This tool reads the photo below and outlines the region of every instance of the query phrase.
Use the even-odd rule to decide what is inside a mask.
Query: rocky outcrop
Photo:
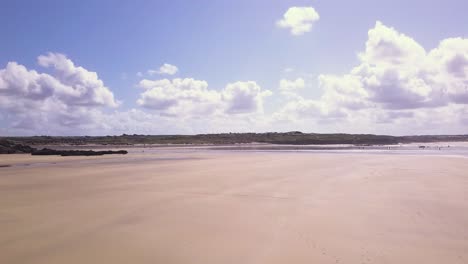
[[[52,149],[44,148],[40,150],[24,145],[20,144],[16,144],[15,142],[8,140],[0,140],[0,154],[24,154],[30,153],[33,155],[49,155],[72,156],[98,156],[110,154],[125,154],[129,153],[125,150],[111,151],[112,150],[104,151],[80,150],[56,150]]]
[[[20,144],[15,144],[14,142],[7,140],[0,140],[0,154],[14,154],[31,153],[34,151],[36,151],[36,149],[29,146],[22,145]]]
[[[45,148],[44,148],[40,150],[36,150],[31,153],[33,155],[50,155],[71,156],[98,156],[110,154],[125,154],[129,153],[125,150],[111,151],[112,150],[104,151],[80,150],[56,150]]]

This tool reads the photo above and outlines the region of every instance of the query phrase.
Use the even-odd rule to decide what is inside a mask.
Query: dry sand
[[[14,166],[0,168],[0,263],[10,264],[47,263],[200,263],[207,264],[234,263],[468,263],[468,159],[460,157],[285,153],[194,152],[190,153],[160,153],[156,155],[130,154],[126,156],[80,158],[66,157],[33,157],[25,155],[0,156],[0,165],[10,164]]]

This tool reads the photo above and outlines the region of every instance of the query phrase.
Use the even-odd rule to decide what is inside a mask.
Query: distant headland
[[[452,142],[468,141],[468,135],[424,135],[402,136],[377,135],[369,134],[349,134],[337,133],[331,134],[305,133],[297,131],[289,132],[245,133],[230,133],[208,134],[186,135],[140,135],[136,134],[130,135],[125,134],[117,136],[41,136],[19,137],[0,137],[0,153],[7,153],[7,146],[18,145],[13,152],[24,153],[29,153],[33,150],[27,146],[42,146],[65,145],[73,146],[88,145],[143,145],[147,144],[176,145],[223,145],[257,143],[287,145],[318,145],[341,144],[364,145],[388,145],[404,143]]]

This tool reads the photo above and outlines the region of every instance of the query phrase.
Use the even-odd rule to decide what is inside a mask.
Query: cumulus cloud
[[[141,94],[137,104],[143,107],[157,111],[162,115],[177,116],[195,116],[225,114],[254,113],[263,111],[263,98],[271,94],[268,90],[264,90],[253,81],[230,83],[221,91],[214,90],[208,88],[208,82],[189,78],[182,79],[178,78],[172,80],[165,79],[159,80],[149,80],[145,79],[139,82],[139,87],[145,89]]]
[[[0,134],[17,135],[45,134],[52,135],[112,134],[119,133],[165,133],[169,131],[182,133],[221,132],[228,128],[233,131],[242,131],[242,127],[248,130],[266,122],[263,116],[263,99],[272,93],[252,81],[230,83],[222,90],[209,89],[207,81],[185,78],[152,80],[144,79],[137,84],[142,90],[137,103],[142,108],[122,111],[112,110],[119,105],[110,89],[106,87],[96,73],[76,65],[63,54],[51,53],[38,57],[38,65],[49,69],[48,74],[29,69],[15,62],[9,62],[0,72],[0,130]]]
[[[320,75],[318,78],[319,87],[324,91],[320,101],[325,104],[330,108],[344,108],[354,110],[370,107],[372,105],[366,100],[369,96],[368,91],[362,88],[361,80],[359,77],[349,74],[341,76],[327,75]]]
[[[323,92],[314,98],[305,98],[305,90],[310,84],[302,78],[280,80],[278,92],[285,103],[272,114],[264,112],[265,101],[272,93],[253,81],[242,81],[229,83],[224,87],[210,88],[207,81],[190,78],[182,78],[151,80],[145,78],[138,83],[140,94],[137,102],[138,108],[124,111],[115,110],[119,103],[112,92],[99,77],[97,73],[77,65],[63,54],[49,53],[38,57],[38,64],[47,70],[30,69],[16,62],[9,62],[0,71],[0,134],[59,134],[172,133],[192,133],[261,130],[312,130],[318,132],[339,132],[401,134],[412,133],[465,133],[468,121],[468,38],[450,38],[442,40],[435,48],[427,50],[414,39],[380,22],[376,22],[375,26],[368,31],[368,38],[362,51],[358,53],[356,65],[343,74],[320,74],[317,79],[317,88]],[[284,23],[285,27],[292,30],[292,26],[300,23]],[[170,74],[161,68],[153,73]]]
[[[10,97],[19,96],[24,98],[41,100],[51,96],[56,91],[62,91],[68,88],[51,76],[46,74],[40,74],[33,70],[29,71],[26,67],[15,62],[9,62],[4,69],[0,69],[0,94],[5,97],[12,96]]]
[[[348,112],[344,109],[331,107],[324,102],[319,100],[307,99],[300,96],[297,96],[294,100],[290,100],[279,110],[273,114],[272,119],[276,121],[291,121],[296,122],[306,120],[314,120],[318,122],[332,122],[348,117]]]
[[[115,100],[112,92],[104,85],[103,81],[99,79],[96,72],[89,71],[84,68],[79,66],[75,66],[73,62],[64,55],[59,53],[49,53],[46,55],[42,55],[38,57],[38,64],[44,67],[51,68],[54,70],[54,79],[57,85],[53,89],[60,93],[61,99],[66,101],[67,104],[72,105],[95,106],[106,106],[115,107],[119,104]]]
[[[81,67],[76,67],[71,60],[62,54],[49,53],[48,55],[38,57],[38,62],[40,66],[53,68],[54,74],[39,73],[34,70],[28,70],[26,67],[15,62],[9,62],[4,69],[0,69],[0,95],[13,100],[26,100],[43,101],[50,98],[61,101],[68,105],[77,106],[102,106],[115,107],[119,104],[114,98],[113,94],[98,77],[95,72],[91,72]]]
[[[178,68],[177,66],[165,63],[157,70],[149,70],[147,71],[149,75],[161,74],[162,75],[173,75],[177,73],[178,72]]]
[[[295,80],[281,79],[280,81],[280,85],[279,87],[280,91],[285,92],[296,91],[304,88],[305,86],[305,82],[303,78],[298,78]]]
[[[353,98],[363,101],[361,106],[378,104],[378,106],[387,109],[412,109],[428,107],[438,107],[445,106],[451,103],[468,103],[467,79],[468,61],[468,40],[459,38],[443,40],[438,47],[426,53],[423,47],[410,37],[398,32],[393,28],[385,26],[381,22],[377,22],[374,28],[369,31],[365,51],[359,54],[360,64],[354,68],[346,76],[331,76],[323,75],[318,78],[325,80],[320,83],[324,90],[346,89],[354,94]],[[334,82],[326,81],[328,79],[334,79]]]
[[[96,129],[87,129],[96,134],[120,134],[124,133],[129,134],[168,134],[175,133],[190,134],[207,133],[236,132],[266,131],[269,124],[264,115],[244,114],[226,115],[228,114],[208,115],[200,115],[195,117],[187,118],[183,116],[177,116],[177,117],[162,115],[157,111],[149,111],[146,109],[132,109],[125,111],[116,111],[112,113],[103,114],[97,117],[97,121],[100,126]]]
[[[158,80],[143,80],[139,83],[139,87],[145,89],[136,103],[142,107],[158,111],[163,115],[178,116],[187,116],[212,114],[219,108],[221,96],[217,91],[209,90],[207,82],[190,78],[182,79],[179,78],[171,80],[166,79]]]
[[[452,38],[442,40],[435,49],[427,51],[412,38],[380,22],[376,22],[375,27],[369,30],[364,51],[358,54],[359,64],[343,75],[321,74],[318,78],[318,86],[324,92],[319,99],[307,99],[298,95],[292,96],[294,89],[281,88],[290,99],[283,108],[276,112],[274,116],[277,119],[293,120],[304,119],[314,119],[318,121],[331,120],[342,122],[366,123],[370,124],[399,123],[409,127],[419,123],[422,131],[422,123],[433,124],[432,115],[444,120],[452,120],[455,124],[464,118],[459,113],[465,113],[468,103],[468,39]],[[289,82],[282,80],[284,87],[296,87]]]
[[[2,116],[5,126],[32,131],[34,127],[48,131],[53,128],[57,130],[62,127],[84,126],[92,121],[92,117],[99,108],[113,108],[118,106],[119,102],[115,100],[113,94],[98,77],[96,73],[76,65],[63,54],[51,53],[38,57],[38,65],[52,69],[53,74],[39,73],[34,70],[30,70],[16,62],[9,62],[4,69],[0,69],[0,109],[3,114]]]
[[[279,89],[282,94],[287,96],[290,97],[295,97],[297,96],[297,92],[305,88],[305,82],[303,78],[298,78],[295,80],[281,79],[279,85]]]
[[[320,19],[320,17],[316,10],[312,7],[291,7],[284,14],[282,19],[277,21],[277,27],[289,29],[291,34],[296,36],[301,35],[307,32],[311,31],[314,23]]]
[[[427,73],[424,77],[435,85],[439,96],[445,95],[447,100],[459,104],[468,104],[468,39],[456,38],[450,38],[442,41],[437,48],[430,51],[427,57],[429,62]]]
[[[272,92],[268,90],[263,91],[261,87],[255,82],[251,81],[241,82],[231,83],[227,85],[222,93],[222,97],[223,101],[227,104],[226,113],[242,113],[263,112],[263,98],[272,95]]]

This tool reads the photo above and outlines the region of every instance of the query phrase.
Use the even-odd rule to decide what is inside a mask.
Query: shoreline
[[[177,147],[137,148],[139,147],[130,148],[127,155],[84,156],[55,156],[57,155],[43,156],[39,155],[35,156],[28,153],[16,154],[0,154],[1,163],[0,168],[36,166],[45,164],[56,165],[63,163],[74,162],[87,164],[97,160],[102,162],[117,163],[124,161],[127,163],[140,160],[145,161],[158,161],[187,159],[187,157],[195,156],[210,157],[214,155],[228,155],[241,156],[246,154],[250,156],[254,156],[258,154],[275,155],[289,154],[302,156],[309,155],[317,157],[324,156],[349,156],[354,157],[390,156],[426,157],[468,158],[468,147],[460,153],[451,150],[421,149],[414,148],[408,149],[395,148],[395,149],[380,148],[364,149],[360,148],[324,149],[311,149],[307,148],[292,149],[284,148],[269,148],[265,149],[251,148],[244,148],[238,149],[234,148],[188,147]],[[72,146],[64,146],[65,150],[72,149]],[[101,148],[89,148],[92,150],[98,150]]]

